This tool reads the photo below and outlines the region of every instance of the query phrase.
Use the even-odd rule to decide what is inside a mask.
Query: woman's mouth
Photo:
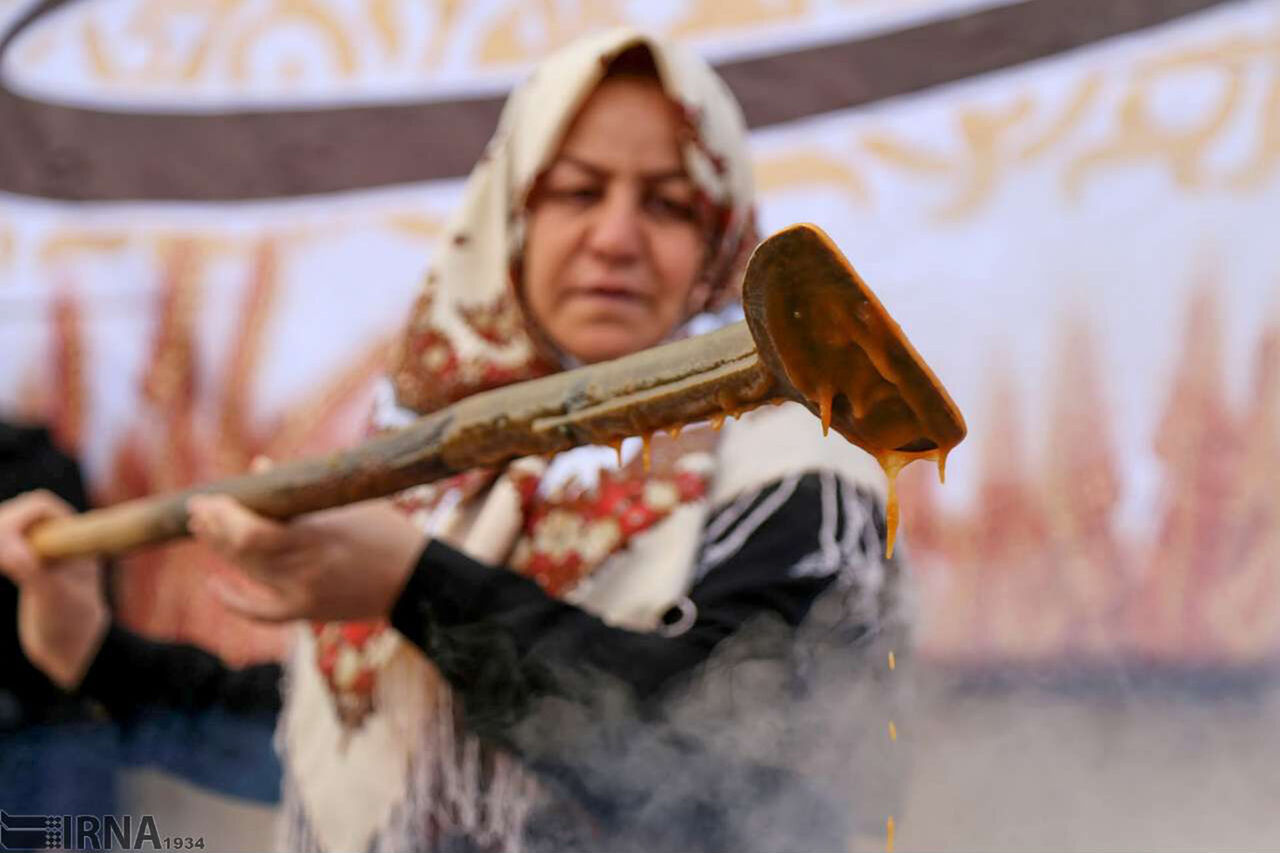
[[[639,291],[625,287],[606,285],[593,285],[576,288],[570,293],[570,298],[603,305],[630,306],[640,306],[645,300],[644,295]]]

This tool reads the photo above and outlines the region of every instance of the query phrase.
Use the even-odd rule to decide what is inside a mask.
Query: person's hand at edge
[[[96,558],[75,558],[45,562],[32,549],[27,539],[27,532],[42,521],[74,514],[74,509],[50,492],[41,490],[20,495],[0,504],[0,572],[19,587],[18,618],[19,640],[28,659],[58,685],[67,690],[74,690],[82,680],[100,646],[110,624],[110,618],[101,581],[101,564]]]

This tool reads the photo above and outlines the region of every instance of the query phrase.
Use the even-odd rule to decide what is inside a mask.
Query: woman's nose
[[[643,235],[640,202],[637,195],[622,188],[617,188],[607,193],[603,201],[597,208],[594,220],[591,224],[588,244],[591,250],[611,261],[629,261],[638,256],[642,250]]]

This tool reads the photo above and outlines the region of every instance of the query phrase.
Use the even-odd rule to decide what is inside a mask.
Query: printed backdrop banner
[[[256,454],[282,459],[347,444],[359,436],[372,385],[504,91],[550,49],[584,32],[627,21],[688,41],[719,65],[747,106],[766,229],[809,220],[829,230],[951,390],[972,428],[941,488],[920,465],[903,475],[904,543],[918,577],[921,654],[948,667],[1077,668],[1101,662],[1268,672],[1280,650],[1280,443],[1280,240],[1280,14],[1273,2],[1006,3],[969,0],[677,3],[354,0],[87,0],[39,3],[0,0],[0,20],[7,29],[0,108],[0,411],[45,421],[86,461],[98,501],[106,503],[242,471]],[[124,619],[150,634],[200,641],[234,662],[280,655],[281,634],[237,623],[200,592],[209,555],[180,544],[129,559],[116,579]]]
[[[831,233],[947,385],[967,417],[971,437],[952,454],[945,487],[922,465],[902,475],[903,548],[913,568],[919,665],[910,669],[917,692],[900,720],[874,721],[841,708],[833,724],[884,727],[886,747],[917,758],[882,838],[858,839],[852,848],[934,849],[1260,849],[1280,845],[1280,815],[1274,807],[1280,648],[1280,140],[1280,5],[1273,0],[471,0],[0,0],[0,416],[44,421],[85,462],[96,499],[104,504],[244,471],[256,454],[284,460],[357,441],[387,352],[508,89],[550,50],[581,34],[626,22],[682,39],[714,62],[745,106],[766,230],[811,220]],[[176,716],[141,734],[156,763],[234,798],[198,792],[166,775],[125,774],[129,810],[162,815],[166,833],[205,837],[212,849],[263,849],[271,836],[271,812],[237,797],[267,798],[276,780],[265,724],[245,729],[215,715]],[[113,579],[122,620],[151,635],[199,642],[234,663],[280,657],[287,635],[241,622],[214,606],[202,583],[213,556],[187,543],[127,558]],[[63,750],[87,750],[68,733]]]

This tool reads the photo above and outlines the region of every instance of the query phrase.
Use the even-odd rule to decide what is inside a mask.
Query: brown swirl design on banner
[[[455,177],[467,173],[495,126],[502,98],[477,98],[379,106],[294,110],[246,110],[218,114],[130,113],[57,105],[22,96],[0,83],[0,191],[64,200],[229,200],[298,196]],[[724,63],[718,69],[741,100],[750,126],[761,127],[860,105],[1005,68],[1160,24],[1232,0],[1076,0],[1027,0],[868,37]],[[33,22],[73,0],[42,0],[0,36],[0,54]],[[384,43],[394,48],[395,36],[386,8],[381,14]]]

